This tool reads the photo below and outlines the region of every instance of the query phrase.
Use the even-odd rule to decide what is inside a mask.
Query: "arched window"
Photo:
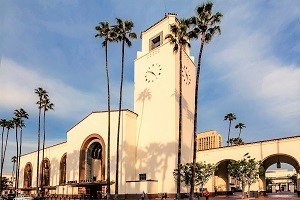
[[[98,140],[96,140],[91,143],[86,151],[86,179],[95,181],[97,180],[101,180],[101,174],[102,156],[102,147]]]
[[[24,171],[24,186],[22,187],[27,188],[32,186],[32,165],[31,163],[27,163],[25,166]]]
[[[61,185],[66,183],[66,156],[67,158],[66,152],[62,157],[60,163],[60,177],[59,184]]]
[[[105,144],[103,139],[100,135],[96,134],[91,134],[86,138],[82,144],[81,151],[80,149],[79,174],[79,181],[94,181],[105,180]]]
[[[50,184],[50,161],[48,159],[44,159],[42,162],[40,171],[41,179],[40,179],[42,184],[40,185],[45,186],[49,186]]]

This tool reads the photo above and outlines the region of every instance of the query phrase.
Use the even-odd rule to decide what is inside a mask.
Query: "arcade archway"
[[[292,156],[285,154],[274,154],[267,157],[263,160],[262,161],[262,165],[265,170],[266,170],[271,166],[275,164],[277,168],[281,168],[283,163],[285,163],[291,166],[295,169],[296,173],[296,179],[298,180],[298,184],[297,185],[297,181],[293,182],[288,180],[282,185],[279,184],[275,186],[280,188],[276,188],[275,190],[293,191],[294,189],[294,184],[295,184],[298,191],[299,191],[299,177],[300,179],[299,172],[299,162]],[[268,185],[265,173],[264,174],[260,176],[259,185],[259,189],[265,191],[267,191],[267,187]]]

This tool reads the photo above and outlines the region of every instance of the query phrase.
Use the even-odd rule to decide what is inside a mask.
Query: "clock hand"
[[[147,73],[150,73],[155,76],[157,75],[155,73],[151,71],[147,71]]]

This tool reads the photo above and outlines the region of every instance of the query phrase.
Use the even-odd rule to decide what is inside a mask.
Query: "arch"
[[[278,154],[274,154],[270,155],[262,160],[262,165],[265,171],[266,170],[270,167],[270,166],[279,162],[280,163],[286,163],[294,167],[294,168],[299,175],[300,170],[298,166],[300,166],[298,161],[297,160],[297,159],[290,155],[281,153],[276,153]],[[259,183],[260,183],[259,187],[263,189],[262,190],[266,191],[267,189],[267,181],[265,173],[261,175],[260,174],[260,178]],[[299,185],[297,184],[298,189],[299,189]]]
[[[267,157],[262,160],[262,166],[263,166],[265,170],[273,164],[277,163],[278,161],[282,163],[286,163],[289,164],[294,167],[297,173],[299,173],[299,167],[297,166],[300,166],[298,161],[294,157],[287,154],[277,153],[279,154],[273,154]]]
[[[24,170],[24,181],[23,186],[24,188],[28,188],[32,186],[32,165],[29,161],[28,163],[26,163]]]
[[[50,175],[51,167],[50,160],[47,158],[43,158],[45,159],[41,162],[40,169],[40,178],[41,176],[40,182],[41,180],[40,185],[43,186],[50,186]]]
[[[228,164],[234,159],[225,159],[216,163],[217,170],[215,171],[214,176],[213,183],[215,192],[219,192],[230,191],[230,180],[228,172]]]
[[[105,144],[103,139],[100,135],[96,134],[90,134],[83,142],[80,150],[79,171],[79,181],[85,180],[87,179],[94,178],[94,174],[91,172],[93,163],[97,162],[96,163],[98,167],[99,165],[100,174],[95,178],[98,180],[105,180],[105,163],[106,151]]]
[[[65,153],[62,157],[60,161],[60,172],[59,185],[62,185],[66,183],[66,163],[67,153]]]

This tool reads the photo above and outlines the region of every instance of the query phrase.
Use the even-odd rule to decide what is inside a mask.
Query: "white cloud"
[[[34,104],[38,100],[36,95],[33,90],[38,87],[42,87],[48,91],[51,100],[55,105],[55,112],[49,112],[49,114],[61,118],[73,118],[77,119],[94,109],[98,109],[102,107],[100,99],[97,99],[97,94],[83,92],[72,87],[66,84],[62,81],[48,76],[45,74],[30,70],[24,66],[22,66],[8,58],[2,58],[1,66],[0,85],[1,96],[0,99],[0,108],[4,109],[8,108],[12,110],[21,107],[29,111],[36,111],[38,107]]]

